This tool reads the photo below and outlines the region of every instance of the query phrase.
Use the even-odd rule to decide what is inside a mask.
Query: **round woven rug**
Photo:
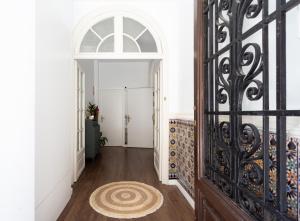
[[[130,181],[126,181],[122,182],[115,182],[107,184],[98,188],[91,194],[89,202],[92,208],[99,213],[106,216],[114,218],[121,218],[125,219],[136,218],[142,217],[154,212],[162,206],[163,202],[163,197],[161,193],[155,188],[151,186],[147,185],[143,183]]]

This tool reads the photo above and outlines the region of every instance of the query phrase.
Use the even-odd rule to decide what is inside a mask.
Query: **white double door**
[[[100,114],[99,121],[103,134],[108,138],[108,142],[107,146],[123,146],[134,147],[153,148],[153,124],[154,120],[153,109],[154,111],[153,102],[153,88],[128,88],[126,89],[104,89],[100,90],[99,99]]]

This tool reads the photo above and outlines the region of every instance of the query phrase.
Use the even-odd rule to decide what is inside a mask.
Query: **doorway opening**
[[[101,14],[95,17],[88,18],[79,25],[75,32],[75,45],[74,64],[76,72],[76,128],[74,139],[76,141],[74,155],[74,182],[78,179],[85,166],[85,143],[84,136],[86,115],[85,114],[86,107],[89,102],[99,105],[100,111],[98,121],[102,132],[108,139],[108,146],[140,147],[147,148],[154,148],[154,154],[153,158],[154,166],[160,180],[164,183],[168,183],[168,125],[166,96],[167,86],[166,74],[167,70],[166,60],[161,39],[157,31],[153,28],[153,24],[149,23],[142,17],[127,13],[114,12]]]

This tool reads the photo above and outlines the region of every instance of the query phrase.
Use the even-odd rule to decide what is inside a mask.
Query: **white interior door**
[[[81,70],[78,65],[77,69],[76,82],[76,93],[77,97],[76,104],[76,141],[75,162],[75,173],[74,175],[75,181],[78,179],[82,172],[85,167],[85,73],[81,71]]]
[[[128,129],[128,142],[127,146],[132,147],[136,147],[153,148],[153,88],[137,88],[135,89],[127,89],[127,115],[129,116]]]
[[[153,130],[154,138],[154,166],[159,177],[160,171],[160,88],[160,69],[158,69],[158,70],[154,75],[154,120],[154,126]]]
[[[108,142],[107,146],[124,146],[124,134],[123,136],[124,130],[124,89],[102,89],[100,92],[100,102],[99,100],[100,108],[100,115],[99,120],[100,126],[104,136],[108,137]]]

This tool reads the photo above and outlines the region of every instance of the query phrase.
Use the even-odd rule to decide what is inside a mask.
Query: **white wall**
[[[35,176],[35,215],[36,221],[55,221],[70,198],[71,194],[72,164],[71,133],[74,129],[74,106],[75,88],[73,84],[75,75],[72,71],[72,51],[71,47],[72,31],[72,0],[53,0],[49,1],[45,0],[38,0],[36,3],[36,105],[35,109],[36,115],[36,125]]]
[[[178,77],[177,87],[174,87],[173,91],[170,91],[170,95],[172,103],[177,104],[176,108],[171,106],[171,112],[178,113],[180,117],[184,117],[193,118],[194,108],[193,110],[194,102],[194,0],[185,0],[179,2],[178,23],[178,28],[179,44],[171,47],[179,47],[178,69],[179,71]],[[172,94],[175,89],[177,93],[177,97],[173,97]],[[172,85],[169,86],[172,88]]]
[[[7,221],[32,221],[34,218],[34,111],[34,95],[35,91],[34,84],[35,79],[34,56],[34,46],[35,16],[34,11],[35,1],[12,0],[1,2],[0,13],[0,26],[2,30],[0,37],[0,46],[1,50],[0,57],[1,68],[0,93],[1,106],[0,113],[0,153],[1,157],[0,164],[0,220]]]
[[[193,62],[194,58],[193,55],[194,51],[193,46],[194,41],[193,26],[193,0],[139,0],[92,0],[88,1],[82,0],[74,0],[74,27],[86,15],[93,12],[97,9],[107,8],[110,6],[115,6],[115,8],[125,8],[130,7],[136,9],[139,13],[151,18],[160,28],[167,44],[166,44],[168,63],[164,65],[168,65],[168,80],[169,88],[168,92],[169,110],[170,114],[175,115],[193,115]]]
[[[99,73],[99,83],[100,89],[117,89],[127,87],[127,88],[146,87],[152,87],[153,79],[153,73],[150,74],[150,61],[118,61],[120,62],[112,61],[100,61],[99,64],[98,75]]]

